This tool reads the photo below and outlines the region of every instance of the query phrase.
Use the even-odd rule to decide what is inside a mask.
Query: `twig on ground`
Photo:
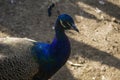
[[[68,60],[67,63],[71,65],[72,66],[79,67],[83,67],[83,65],[76,63],[74,63]]]

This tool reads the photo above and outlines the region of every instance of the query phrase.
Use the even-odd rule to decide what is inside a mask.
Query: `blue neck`
[[[69,45],[69,42],[68,38],[65,33],[65,31],[61,25],[59,21],[60,20],[57,20],[55,26],[55,35],[54,39],[52,43],[55,43],[56,41],[56,44],[60,44],[59,43]],[[51,45],[52,45],[52,44],[51,43]],[[55,45],[54,44],[54,46],[55,46]],[[68,44],[67,44],[67,43],[68,43]]]
[[[62,65],[63,64],[64,66],[64,64],[68,58],[70,53],[71,48],[70,47],[70,43],[67,36],[66,35],[63,28],[62,27],[58,21],[57,21],[55,25],[55,36],[53,41],[50,46],[51,46],[51,52],[52,50],[51,55],[56,56],[56,58],[60,64],[60,61]],[[59,52],[56,52],[57,51]]]
[[[57,20],[55,26],[55,31],[56,35],[55,33],[56,38],[60,40],[65,38],[66,37],[65,32],[59,21],[60,20]]]

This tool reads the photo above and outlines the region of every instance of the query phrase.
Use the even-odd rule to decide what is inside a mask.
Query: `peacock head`
[[[59,14],[57,21],[59,24],[60,25],[62,25],[60,27],[65,30],[71,30],[71,29],[76,31],[79,32],[79,31],[75,25],[74,21],[70,15],[66,14],[61,14],[60,16]]]

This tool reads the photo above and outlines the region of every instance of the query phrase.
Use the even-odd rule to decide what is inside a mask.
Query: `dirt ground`
[[[67,0],[59,0],[57,7],[53,9],[51,18],[50,16],[49,18],[47,14],[47,9],[50,4],[50,0],[0,0],[0,37],[5,37],[9,36],[16,37],[25,37],[37,40],[37,41],[46,42],[51,42],[54,36],[54,30],[51,29],[54,24],[58,14],[56,9],[59,9],[60,13],[66,13],[72,16],[74,19],[77,26],[81,33],[77,33],[73,31],[67,31],[66,33],[69,37],[71,42],[72,48],[71,56],[70,56],[69,60],[64,67],[57,72],[50,80],[120,80],[120,0]],[[105,2],[100,2],[103,1]]]

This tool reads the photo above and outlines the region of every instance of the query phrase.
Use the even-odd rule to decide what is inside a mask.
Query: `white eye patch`
[[[60,20],[60,24],[65,28],[67,27],[64,25],[62,20]]]

